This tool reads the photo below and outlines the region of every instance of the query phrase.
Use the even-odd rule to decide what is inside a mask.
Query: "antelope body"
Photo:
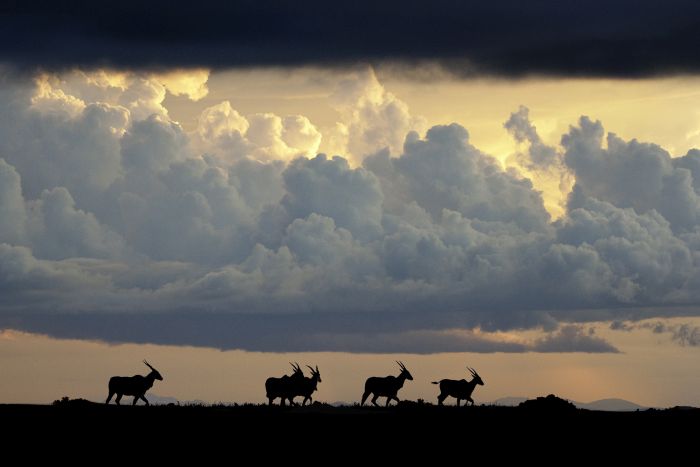
[[[293,398],[297,396],[305,396],[301,406],[306,405],[307,400],[312,402],[312,393],[317,390],[317,385],[321,380],[320,373],[317,365],[315,369],[308,365],[307,366],[311,371],[312,377],[295,380],[290,386],[290,393],[293,394],[289,400],[294,405]]]
[[[378,397],[387,397],[386,404],[387,407],[393,398],[398,404],[399,400],[397,396],[398,391],[402,388],[406,380],[413,380],[413,377],[403,364],[403,363],[396,361],[401,370],[400,376],[375,377],[371,377],[366,380],[365,387],[361,402],[362,406],[370,394],[374,395],[371,401],[373,405],[377,406],[377,402]]]
[[[144,363],[152,370],[147,376],[138,375],[127,377],[115,376],[110,378],[108,385],[109,394],[105,404],[109,404],[113,396],[117,396],[115,400],[116,404],[120,406],[120,401],[123,395],[132,396],[134,397],[132,405],[136,405],[139,398],[143,400],[146,405],[150,405],[148,401],[145,397],[145,392],[153,386],[155,380],[164,380],[159,372],[154,368],[144,359]]]
[[[472,378],[471,382],[464,379],[460,380],[443,379],[438,382],[436,381],[432,382],[432,384],[439,384],[441,393],[438,396],[438,404],[443,405],[444,400],[449,396],[457,398],[457,406],[460,406],[461,400],[465,398],[467,405],[470,401],[473,406],[474,402],[471,396],[476,385],[484,385],[484,383],[476,371],[468,367],[466,368],[471,372]]]
[[[294,371],[291,376],[285,375],[279,378],[275,377],[268,378],[265,383],[266,395],[269,401],[269,405],[272,405],[274,400],[279,397],[281,400],[280,405],[285,406],[285,400],[289,400],[291,405],[293,402],[293,397],[301,394],[296,394],[296,388],[300,383],[306,379],[298,364],[291,364]]]

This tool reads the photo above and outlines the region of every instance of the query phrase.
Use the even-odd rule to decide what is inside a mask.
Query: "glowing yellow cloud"
[[[154,79],[160,82],[171,94],[179,96],[185,96],[194,101],[197,101],[207,96],[208,92],[207,82],[209,78],[210,71],[205,69],[197,69],[193,70],[176,70],[153,75]]]

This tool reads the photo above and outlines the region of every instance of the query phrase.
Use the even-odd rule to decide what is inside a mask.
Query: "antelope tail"
[[[432,384],[439,384],[439,382],[437,381],[433,381]]]

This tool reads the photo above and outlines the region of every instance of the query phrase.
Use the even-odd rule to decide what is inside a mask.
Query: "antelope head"
[[[398,364],[401,370],[401,375],[405,375],[405,378],[408,380],[413,380],[413,378],[411,374],[406,368],[402,362],[397,361],[396,363]]]
[[[160,373],[145,360],[142,362],[151,369],[151,373],[153,373],[155,379],[160,380],[162,381],[163,379]]]
[[[317,365],[315,369],[314,368],[308,365],[306,366],[311,370],[312,378],[316,378],[318,382],[319,382],[323,381],[321,379],[320,373]]]
[[[473,382],[474,381],[479,385],[484,385],[484,383],[483,381],[475,370],[469,367],[466,368],[470,371],[470,372],[473,378]]]

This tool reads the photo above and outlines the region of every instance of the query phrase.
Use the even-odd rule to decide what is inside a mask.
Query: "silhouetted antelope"
[[[308,400],[312,403],[312,393],[317,390],[317,384],[322,381],[317,365],[315,369],[308,365],[307,366],[311,371],[312,376],[309,378],[303,377],[305,378],[294,381],[290,381],[291,391],[293,394],[289,399],[291,404],[294,404],[293,399],[297,396],[305,396],[301,406],[304,406]]]
[[[402,388],[405,380],[413,380],[412,376],[402,363],[397,361],[401,371],[398,377],[393,376],[381,377],[371,377],[366,380],[365,386],[365,390],[362,397],[361,405],[363,405],[369,395],[375,394],[371,401],[373,405],[377,406],[376,399],[381,396],[387,397],[386,406],[388,406],[392,398],[398,403],[399,399],[397,395],[398,390]]]
[[[460,406],[461,399],[464,399],[474,405],[474,402],[471,395],[476,385],[484,385],[484,383],[476,371],[468,367],[466,368],[471,372],[472,380],[468,382],[464,379],[458,380],[443,379],[438,382],[432,382],[432,384],[440,384],[440,395],[438,395],[438,404],[443,405],[444,400],[449,396],[455,397],[457,400],[457,406]]]
[[[146,376],[137,375],[129,377],[125,377],[115,376],[110,378],[108,385],[109,393],[106,403],[107,405],[115,393],[117,396],[115,400],[116,404],[120,406],[120,401],[123,395],[134,396],[133,403],[134,406],[140,397],[147,405],[151,405],[145,397],[145,392],[153,386],[155,380],[163,380],[162,375],[145,360],[144,362],[152,371]]]
[[[285,399],[289,399],[291,405],[294,396],[298,395],[295,390],[294,385],[305,379],[303,372],[297,363],[293,364],[289,362],[293,369],[293,374],[290,376],[285,374],[282,378],[272,377],[268,378],[265,383],[266,395],[269,401],[269,405],[272,405],[275,398],[279,397],[281,400],[280,405],[285,406]]]

